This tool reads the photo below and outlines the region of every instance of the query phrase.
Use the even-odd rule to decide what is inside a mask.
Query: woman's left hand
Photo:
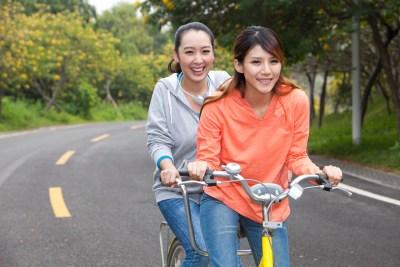
[[[330,166],[326,166],[323,168],[323,172],[328,176],[329,180],[329,181],[332,185],[337,186],[342,180],[343,175],[341,169],[338,167],[334,167],[336,166],[328,165]]]

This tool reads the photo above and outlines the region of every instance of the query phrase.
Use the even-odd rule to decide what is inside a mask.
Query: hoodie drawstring
[[[173,124],[172,115],[172,107],[171,96],[171,92],[168,90],[167,89],[168,93],[168,102],[169,106],[170,118],[170,123]]]

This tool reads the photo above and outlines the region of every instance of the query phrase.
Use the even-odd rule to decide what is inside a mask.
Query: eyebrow
[[[196,47],[190,46],[186,46],[188,47],[183,47],[183,50],[192,49],[196,49]],[[213,49],[212,48],[211,44],[210,46],[204,46],[199,49],[207,49],[205,48],[209,49]]]
[[[250,60],[260,60],[263,58],[261,57],[250,57]]]
[[[260,57],[254,56],[249,58],[252,60],[262,60],[263,58],[264,57]],[[268,58],[268,60],[273,59],[278,59],[278,58],[272,55],[272,56]]]

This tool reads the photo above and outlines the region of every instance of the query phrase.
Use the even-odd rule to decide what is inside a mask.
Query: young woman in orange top
[[[202,178],[207,168],[218,169],[223,165],[232,162],[238,163],[242,168],[241,176],[260,181],[279,184],[285,190],[288,186],[288,169],[296,175],[325,172],[334,186],[342,180],[342,172],[338,167],[326,166],[322,170],[311,161],[307,154],[307,145],[309,133],[309,102],[305,93],[282,75],[282,69],[285,59],[282,45],[276,33],[266,27],[252,26],[239,33],[234,44],[234,74],[230,82],[224,84],[214,96],[208,98],[203,106],[198,129],[196,162],[188,164],[189,171]],[[257,267],[261,259],[262,207],[253,203],[242,189],[241,185],[233,183],[220,186],[206,188],[201,203],[201,217],[202,229],[212,267],[219,266],[236,266],[236,231],[238,222],[242,226],[248,239]],[[288,240],[285,222],[284,227],[273,231],[273,246],[275,266],[289,266]],[[285,221],[290,213],[288,199],[274,206],[272,221]]]

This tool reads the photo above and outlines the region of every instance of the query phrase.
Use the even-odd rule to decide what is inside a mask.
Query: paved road
[[[158,227],[162,218],[155,204],[151,188],[151,175],[154,167],[148,155],[145,145],[146,136],[143,122],[124,122],[81,125],[56,128],[49,128],[0,136],[0,266],[161,266],[158,244]],[[400,206],[357,194],[349,198],[341,194],[315,191],[305,191],[304,197],[296,201],[291,201],[292,213],[288,221],[292,266],[400,266],[400,230],[398,226],[400,215]],[[345,184],[400,201],[400,191],[393,186],[386,186],[382,181],[372,183],[356,174],[354,170],[346,176]],[[250,258],[245,258],[245,266],[252,266]]]

